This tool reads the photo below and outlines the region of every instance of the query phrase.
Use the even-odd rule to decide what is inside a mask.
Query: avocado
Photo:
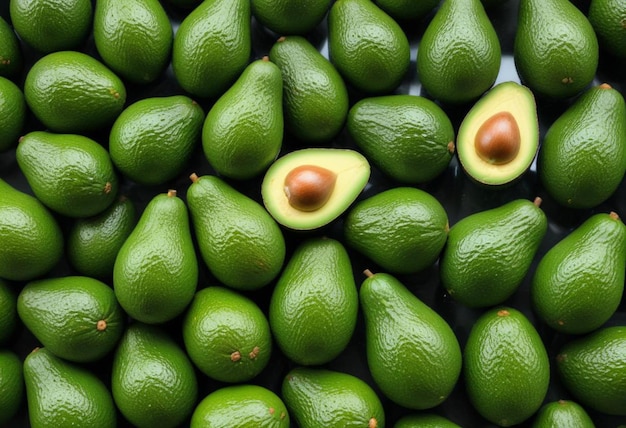
[[[17,36],[14,30],[4,18],[0,16],[0,76],[8,78],[13,78],[23,69],[24,61],[22,50]]]
[[[49,428],[65,426],[79,426],[97,428],[115,428],[117,424],[117,410],[110,391],[103,381],[92,371],[81,365],[66,360],[56,356],[46,348],[36,348],[27,355],[23,363],[23,372],[28,408],[30,427],[35,428]]]
[[[2,244],[0,248],[0,277],[9,280],[30,280],[48,273],[62,259],[64,251],[64,236],[59,223],[49,210],[36,197],[21,191],[0,178],[0,240]]]
[[[562,399],[548,402],[542,406],[536,414],[533,421],[532,428],[547,428],[566,427],[589,428],[595,428],[595,424],[585,409],[580,405],[574,401]]]
[[[126,312],[135,319],[144,323],[155,324],[163,323],[176,317],[184,311],[192,299],[197,287],[199,272],[199,268],[193,241],[187,206],[174,189],[170,189],[167,193],[159,193],[149,201],[134,228],[120,249],[115,259],[113,271],[113,286],[117,299]]]
[[[460,376],[462,364],[461,348],[453,330],[445,319],[416,296],[398,278],[386,273],[375,273],[365,270],[366,279],[362,283],[359,291],[360,303],[364,318],[367,361],[370,372],[376,384],[387,397],[395,403],[406,408],[419,410],[432,408],[444,402],[452,392]]]
[[[598,39],[599,47],[610,54],[618,58],[626,59],[626,3],[622,0],[591,0],[588,11],[588,19],[595,31]]]
[[[190,428],[229,428],[233,427],[246,428],[268,427],[277,428],[290,428],[290,417],[283,400],[271,390],[262,386],[251,384],[242,385],[230,385],[217,388],[204,397],[196,407],[190,421]]]
[[[331,222],[341,215],[356,199],[367,184],[370,174],[370,165],[366,158],[355,150],[331,148],[307,148],[293,151],[277,159],[266,172],[262,182],[261,193],[265,207],[278,223],[295,230],[311,230],[319,228]]]
[[[617,310],[622,299],[626,266],[626,227],[615,212],[609,213],[597,213],[591,216],[548,250],[538,263],[531,284],[532,307],[537,315],[548,325],[560,333],[573,334],[589,333],[604,324]]]
[[[461,428],[460,426],[445,417],[432,413],[411,413],[399,418],[392,428]]]
[[[576,339],[572,339],[562,346],[556,358],[558,376],[564,386],[580,404],[590,409],[610,415],[626,416],[626,361],[626,326],[607,326]]]
[[[594,207],[605,201],[617,190],[626,172],[626,103],[621,92],[604,83],[587,89],[550,125],[542,141],[537,160],[537,173],[540,181],[550,196],[560,205],[577,209],[586,209]]]
[[[155,81],[169,64],[173,38],[173,29],[166,11],[158,0],[104,0],[96,2],[95,7],[93,27],[93,35],[96,48],[98,53],[105,63],[122,78],[134,83],[143,84]]]
[[[284,36],[289,35],[306,35],[312,31],[317,25],[321,23],[327,12],[331,4],[332,0],[301,0],[297,1],[285,0],[250,0],[252,15],[265,27],[274,32]]]
[[[473,105],[464,118],[458,130],[456,148],[458,158],[464,170],[470,178],[479,183],[496,186],[512,183],[528,170],[536,156],[539,146],[539,130],[537,110],[534,96],[530,89],[513,81],[498,83]]]
[[[547,351],[542,340],[534,326],[524,313],[511,307],[501,306],[483,312],[476,321],[470,331],[463,353],[463,372],[467,394],[472,405],[484,418],[497,425],[503,427],[520,424],[528,419],[540,408],[547,394],[550,378],[550,365]]]
[[[16,157],[19,167],[36,197],[53,211],[72,218],[83,218],[97,215],[109,207],[116,199],[119,186],[117,173],[106,148],[91,138],[77,134],[61,134],[45,131],[31,131],[20,138],[16,151]]]
[[[423,0],[419,1],[409,0],[376,0],[375,3],[383,10],[393,18],[399,22],[408,21],[417,21],[427,16],[431,12],[432,12],[439,3],[440,0]]]
[[[237,291],[218,285],[211,285],[197,292],[184,316],[182,324],[182,336],[187,354],[198,369],[207,376],[220,382],[234,383],[250,381],[266,368],[272,354],[272,334],[267,317],[255,301]]]
[[[24,389],[24,385],[22,361],[18,355],[9,349],[0,349],[0,426],[11,426],[10,421],[19,411],[23,401]]]
[[[18,296],[17,308],[20,319],[28,329],[50,352],[66,360],[80,363],[100,360],[112,351],[123,333],[126,315],[117,301],[112,288],[103,282],[89,277],[77,276],[65,276],[63,277],[45,278],[27,283]]]
[[[196,404],[198,392],[198,384],[194,368],[186,353],[164,327],[135,322],[126,329],[113,356],[110,378],[112,395],[117,408],[132,425],[139,428],[155,427],[172,428],[181,426],[191,415]]]
[[[501,49],[498,36],[480,0],[444,0],[425,30],[420,42],[417,53],[417,74],[423,88],[429,96],[445,104],[464,104],[476,99],[493,85],[499,73],[501,60]]]
[[[587,18],[579,8],[569,0],[520,0],[518,11],[513,53],[515,66],[522,83],[527,86],[539,97],[556,100],[571,97],[579,93],[591,83],[595,76],[599,58],[599,47],[597,37],[592,26]]]
[[[26,121],[27,107],[24,95],[21,89],[12,81],[7,78],[0,76],[0,152],[7,151],[17,145],[18,140],[21,135]]]
[[[4,344],[12,337],[16,330],[18,325],[17,302],[17,293],[7,281],[0,279],[0,345]]]
[[[324,237],[307,239],[297,246],[289,262],[284,269],[272,292],[269,309],[269,321],[274,338],[284,354],[292,361],[301,365],[318,365],[327,363],[336,357],[347,347],[356,326],[358,307],[358,294],[348,253],[340,241]],[[297,312],[292,308],[300,308]]]
[[[535,200],[517,199],[493,208],[471,214],[461,219],[450,228],[447,242],[440,259],[440,273],[441,283],[452,298],[469,307],[486,307],[502,303],[516,291],[526,276],[546,234],[548,223],[546,215],[540,207],[541,199],[536,197]]]
[[[381,428],[385,427],[385,415],[382,403],[375,390],[363,380],[351,374],[339,371],[322,368],[295,367],[286,374],[282,382],[281,395],[294,422],[301,428],[317,428],[321,426],[331,428],[358,427]]]

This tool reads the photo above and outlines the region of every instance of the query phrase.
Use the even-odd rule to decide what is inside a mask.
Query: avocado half
[[[479,99],[466,115],[459,128],[456,145],[458,158],[465,172],[477,182],[488,185],[504,185],[514,181],[527,171],[537,154],[539,142],[539,131],[537,111],[534,95],[529,88],[515,82],[510,81],[498,84]]]
[[[263,202],[267,210],[279,224],[294,230],[310,230],[319,228],[331,222],[343,213],[359,195],[366,185],[370,176],[370,166],[368,160],[359,152],[349,149],[325,148],[308,148],[291,152],[277,159],[268,169],[263,179],[261,191]]]

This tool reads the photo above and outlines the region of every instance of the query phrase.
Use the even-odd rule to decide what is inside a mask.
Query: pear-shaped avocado
[[[462,219],[451,227],[446,245],[440,259],[440,271],[442,285],[454,299],[470,307],[482,307],[500,304],[515,292],[526,276],[547,230],[547,217],[540,207],[541,199],[536,197],[535,201],[517,199],[497,207],[472,214]]]
[[[250,0],[213,0],[201,2],[184,18],[175,34],[172,49],[172,67],[176,80],[185,91],[197,97],[217,97],[229,88],[246,66],[250,58],[252,44],[251,33],[251,19]]]
[[[161,97],[151,97],[142,99],[125,108],[112,125],[109,135],[109,150],[112,161],[123,175],[137,183],[145,185],[153,185],[162,184],[175,178],[188,163],[194,151],[199,144],[202,127],[205,117],[203,108],[196,102],[183,94]]]
[[[521,0],[518,9],[516,34],[514,41],[514,62],[522,83],[532,89],[535,94],[546,98],[561,99],[574,96],[590,84],[595,76],[599,57],[599,45],[594,29],[582,11],[569,0]]]
[[[461,428],[460,426],[443,416],[433,413],[423,413],[411,413],[401,417],[394,425],[393,428]]]
[[[0,278],[0,345],[5,344],[14,334],[18,325],[17,302],[17,291],[6,281]]]
[[[16,145],[24,127],[26,121],[27,107],[23,92],[14,82],[0,75],[0,152],[5,152],[12,148]]]
[[[468,337],[463,354],[463,369],[465,385],[469,399],[474,408],[486,419],[493,423],[503,427],[520,424],[530,418],[541,406],[548,390],[550,378],[550,364],[545,345],[531,321],[521,311],[508,307],[497,307],[482,314],[475,322]]]
[[[493,85],[499,73],[501,58],[501,48],[497,34],[480,0],[444,0],[422,36],[417,53],[417,72],[420,81],[428,94],[441,102],[449,104],[460,104],[469,102],[477,98]]]
[[[16,157],[19,167],[26,178],[36,197],[52,210],[68,217],[83,218],[99,214],[114,202],[118,191],[118,177],[108,152],[105,148],[95,141],[82,135],[74,134],[57,134],[45,131],[33,131],[20,138],[16,153]]]
[[[583,209],[596,206],[608,199],[616,190],[622,181],[626,170],[626,104],[621,92],[604,83],[588,89],[556,119],[548,129],[539,150],[537,165],[539,179],[549,194],[560,204],[567,207]]]
[[[366,269],[367,278],[363,282],[359,291],[361,307],[364,315],[367,362],[374,381],[386,396],[397,404],[412,409],[428,409],[438,405],[445,401],[455,387],[461,371],[461,348],[455,335],[447,321],[422,301],[393,276],[385,273],[373,273]]]
[[[341,215],[356,199],[367,184],[370,174],[370,165],[366,158],[358,152],[350,149],[320,148],[308,148],[294,151],[282,156],[271,165],[264,177],[261,191],[264,205],[277,222],[291,229],[298,230],[310,230],[319,228],[329,223]]]
[[[125,315],[116,299],[112,288],[96,279],[80,276],[64,276],[66,277],[47,278],[27,283],[18,296],[17,308],[20,319],[32,334],[51,352],[57,356],[73,362],[91,362],[101,359],[115,347],[123,332]]]
[[[301,140],[316,143],[328,141],[339,133],[343,126],[348,112],[349,104],[347,88],[340,74],[331,62],[327,60],[315,46],[305,38],[300,36],[280,37],[270,50],[270,59],[280,68],[283,80],[283,98],[285,121],[288,130]]]
[[[331,4],[332,0],[302,0],[298,1],[282,0],[250,0],[252,13],[261,24],[276,33],[283,35],[305,35],[313,30],[324,18]]]
[[[277,283],[271,296],[269,311],[269,320],[274,337],[284,354],[292,361],[300,365],[324,364],[336,357],[347,347],[357,322],[358,294],[348,253],[339,241],[328,238],[311,238],[298,246]]]
[[[187,206],[183,200],[178,197],[174,189],[152,198],[141,215],[137,224],[120,249],[115,260],[113,272],[113,285],[117,299],[126,312],[133,318],[146,323],[162,323],[168,321],[181,314],[190,302],[196,290],[199,269],[192,237]]]
[[[4,180],[0,179],[0,278],[11,280],[31,280],[50,271],[63,257],[64,237],[59,224],[56,219],[46,207],[36,198],[15,188]]]
[[[102,0],[95,3],[93,30],[94,40],[98,53],[106,64],[121,77],[131,82],[142,84],[155,81],[169,63],[173,37],[173,29],[165,10],[158,0]]]
[[[24,392],[23,366],[22,359],[10,349],[0,349],[0,390],[3,394],[0,394],[0,426],[11,426],[9,423],[14,416],[18,413],[23,402]]]
[[[14,77],[16,74],[22,70],[24,62],[22,50],[18,38],[11,25],[6,21],[4,17],[0,17],[0,76],[10,78]]]
[[[589,21],[594,29],[598,39],[599,47],[608,53],[618,58],[626,59],[626,33],[625,29],[626,7],[626,3],[622,0],[593,0],[590,2],[587,16]]]
[[[378,168],[395,180],[410,184],[424,183],[436,177],[446,169],[454,155],[455,147],[454,141],[455,133],[453,126],[445,111],[434,102],[424,97],[406,94],[397,94],[365,98],[354,104],[349,111],[347,121],[347,129],[357,145]]]
[[[34,428],[39,428],[69,426],[79,426],[97,428],[113,428],[117,426],[117,411],[111,393],[103,381],[91,371],[75,363],[70,362],[56,356],[46,348],[36,348],[26,356],[23,365],[23,371],[28,407],[30,426]]]
[[[352,86],[365,93],[376,94],[388,93],[398,87],[407,73],[410,62],[410,46],[406,35],[397,22],[370,0],[338,0],[331,6],[328,16],[328,42],[329,58],[343,76]]]
[[[538,316],[552,328],[562,333],[573,334],[587,333],[598,328],[608,320],[618,308],[622,299],[626,266],[626,227],[615,212],[595,214],[587,219],[563,239],[550,248],[540,261],[535,271],[531,285],[531,294],[533,307]]]
[[[111,390],[116,406],[128,421],[137,427],[155,427],[171,428],[181,426],[191,415],[195,406],[198,392],[197,380],[192,363],[181,347],[162,327],[136,322],[128,327],[121,339],[113,357],[111,372]]]
[[[406,21],[416,21],[426,16],[438,5],[440,0],[423,0],[419,1],[409,0],[376,0],[375,3],[382,9],[392,17],[399,22]]]
[[[258,289],[270,283],[279,273],[282,268],[286,253],[285,239],[278,225],[260,204],[228,184],[217,176],[207,175],[199,177],[193,173],[191,177],[192,183],[188,189],[187,200],[199,247],[202,257],[212,274],[223,284],[238,289]]]
[[[495,86],[476,102],[466,115],[459,128],[457,136],[456,147],[458,158],[465,172],[475,181],[487,185],[503,185],[514,181],[527,171],[535,158],[539,145],[539,130],[536,103],[532,92],[527,87],[508,80]]]
[[[385,413],[380,399],[372,387],[363,380],[353,375],[339,371],[319,368],[295,367],[288,372],[282,382],[281,395],[293,420],[302,428],[315,428],[320,426],[337,428],[344,427],[368,427],[373,428],[385,426]]]
[[[570,427],[585,428],[595,428],[595,424],[585,409],[580,405],[574,401],[561,399],[556,401],[549,402],[543,405],[536,414],[534,418],[532,428]]]
[[[283,81],[280,69],[266,56],[249,64],[236,81],[215,103],[208,112],[202,130],[202,144],[205,155],[210,164],[219,174],[229,178],[244,180],[255,177],[265,171],[278,155],[282,146],[284,121],[283,112]]]

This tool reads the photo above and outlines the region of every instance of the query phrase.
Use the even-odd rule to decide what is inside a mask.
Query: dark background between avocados
[[[614,211],[626,218],[626,179],[610,199],[590,210],[573,210],[560,207],[547,195],[537,179],[535,165],[516,183],[504,189],[495,189],[477,185],[466,176],[455,157],[445,172],[430,182],[418,187],[434,195],[446,209],[451,226],[469,214],[498,206],[518,198],[532,199],[538,195],[544,199],[542,206],[549,219],[549,228],[530,271],[533,272],[540,257],[571,230],[594,213]],[[437,265],[418,274],[397,276],[407,287],[448,321],[463,347],[475,319],[484,311],[466,308],[452,300],[440,285]],[[386,411],[387,426],[392,426],[397,419],[410,411],[391,402],[376,388],[367,368],[363,322],[360,314],[357,327],[348,348],[325,367],[355,375],[366,381],[377,391]],[[488,14],[499,36],[502,49],[502,63],[497,83],[510,80],[520,82],[513,63],[512,48],[515,34],[518,0],[507,0],[499,7],[489,9]],[[199,147],[184,175],[165,185],[152,187],[139,186],[123,178],[120,191],[131,199],[140,213],[151,198],[170,189],[176,189],[183,200],[189,185],[189,174],[195,172],[199,175],[214,174]],[[494,427],[473,409],[465,395],[462,375],[455,389],[444,403],[429,411],[443,415],[463,427]],[[504,303],[522,311],[535,324],[552,360],[560,348],[569,338],[553,331],[538,321],[530,308],[528,275],[518,291]],[[416,71],[415,60],[420,38],[431,18],[432,13],[420,21],[403,25],[411,44],[411,67],[400,87],[394,92],[429,96],[422,91]],[[136,86],[126,83],[128,93],[127,106],[143,97],[186,94],[176,83],[170,67],[156,82],[147,86]],[[607,82],[626,96],[626,63],[617,61],[601,51],[599,67],[593,85]],[[293,365],[274,347],[272,359],[265,370],[250,382],[267,387],[278,393],[283,377]],[[287,244],[287,260],[297,244],[307,237],[324,235],[341,239],[342,217],[317,231],[297,232],[283,229]],[[16,163],[14,149],[0,155],[0,177],[19,189],[32,194]],[[571,100],[556,102],[537,98],[537,104],[541,136],[564,109],[570,104]],[[267,54],[278,36],[261,27],[253,18],[252,27],[253,47],[252,60]],[[7,346],[23,358],[39,343],[22,325]],[[373,166],[371,178],[358,200],[399,185],[384,176]],[[365,278],[362,273],[365,268],[380,272],[379,267],[349,249],[357,285]],[[559,382],[553,366],[550,387],[545,401],[572,398]],[[604,415],[588,410],[597,427],[617,427],[626,423],[626,418]],[[326,40],[327,28],[325,20],[307,37],[328,57]],[[243,182],[231,182],[236,188],[260,202],[260,178]],[[199,383],[199,400],[215,389],[223,385],[197,372]],[[27,69],[41,56],[22,44],[25,61],[24,72],[15,80],[21,88]],[[471,104],[454,108],[444,107],[456,130]],[[273,283],[261,290],[248,293],[266,312]],[[165,0],[163,2],[175,30],[189,11],[174,8]],[[109,385],[110,359],[87,365]],[[25,396],[22,408],[9,427],[29,427]],[[326,146],[356,148],[345,130]],[[607,325],[626,325],[626,304],[624,300]],[[216,283],[200,259],[199,288]],[[306,146],[286,133],[281,154]],[[62,276],[75,274],[65,258],[48,276]],[[182,345],[179,317],[165,326]],[[98,58],[93,39],[89,38],[80,50]],[[0,0],[0,15],[10,23],[8,0]],[[24,132],[45,128],[30,115]],[[108,129],[88,136],[107,146]],[[585,13],[590,0],[572,0]],[[351,104],[365,96],[350,88]],[[208,113],[211,106],[210,100],[196,99]],[[120,414],[119,427],[130,426]],[[59,218],[65,231],[69,225],[66,219]]]

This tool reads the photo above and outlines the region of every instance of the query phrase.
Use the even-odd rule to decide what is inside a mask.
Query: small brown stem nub
[[[502,309],[497,312],[497,315],[500,317],[510,316],[510,312],[509,311],[505,309]]]
[[[616,212],[612,211],[609,214],[610,217],[614,220],[620,220],[620,218],[618,214]]]
[[[231,361],[236,362],[241,360],[241,354],[239,351],[235,351],[231,353],[230,357]]]
[[[100,320],[97,322],[96,329],[99,331],[105,331],[107,328],[107,324],[106,320]]]
[[[540,207],[542,203],[542,198],[538,196],[533,200],[533,204],[537,207]]]
[[[374,276],[374,274],[371,270],[367,269],[366,269],[362,272],[369,278],[370,278]]]
[[[169,189],[167,193],[167,196],[170,197],[176,197],[177,195],[177,191],[174,189]]]
[[[197,174],[195,172],[193,173],[189,176],[190,180],[194,183],[198,181],[199,178]]]

